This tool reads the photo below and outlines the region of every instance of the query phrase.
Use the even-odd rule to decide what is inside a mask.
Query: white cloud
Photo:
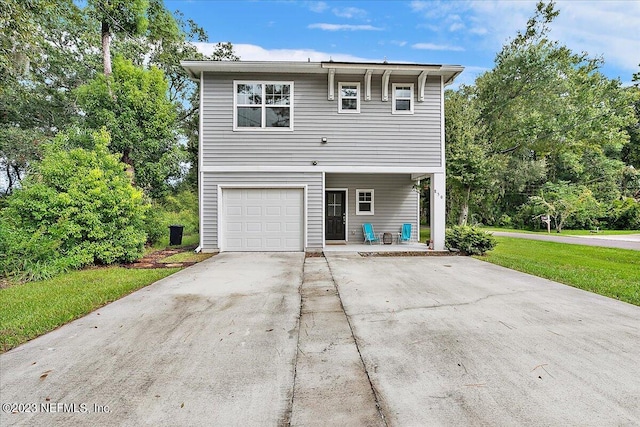
[[[369,59],[347,54],[336,52],[321,52],[311,49],[266,49],[258,45],[246,44],[235,44],[234,42],[233,46],[235,54],[239,56],[242,61],[305,61],[310,60],[315,62],[332,60],[336,61],[351,62],[381,62],[381,59]],[[210,55],[214,50],[216,43],[195,43],[199,51],[206,55]]]
[[[429,2],[425,1],[413,0],[410,4],[411,9],[416,12],[421,11],[425,9],[429,6]]]
[[[488,34],[489,31],[486,28],[482,27],[474,27],[469,30],[469,33],[477,35],[484,35]]]
[[[343,8],[334,8],[332,11],[336,16],[346,18],[362,18],[366,17],[367,13],[365,10],[354,7],[347,7]]]
[[[550,39],[557,40],[576,52],[587,52],[591,57],[603,55],[605,61],[630,72],[637,71],[640,60],[640,1],[580,1],[558,0],[555,8],[560,11],[559,15],[550,25],[551,30]],[[486,35],[491,48],[497,50],[510,38],[514,37],[517,31],[526,29],[526,21],[535,13],[535,1],[506,2],[498,0],[471,2],[468,10],[472,15],[471,20],[483,24],[472,27],[471,34]],[[508,17],[508,19],[498,19],[498,17]]]
[[[383,28],[376,27],[369,25],[362,25],[340,24],[317,23],[308,25],[308,29],[319,29],[327,31],[381,31]]]
[[[407,45],[407,41],[401,40],[403,41],[393,40],[389,42],[390,44],[395,45],[402,47],[405,47],[403,46]]]
[[[308,3],[309,10],[316,13],[321,13],[325,11],[329,6],[323,1],[313,1]]]
[[[461,23],[458,22],[451,25],[450,24],[449,31],[454,32],[465,28],[465,25]]]
[[[426,50],[445,51],[464,51],[464,48],[457,46],[446,45],[430,43],[417,43],[410,46],[414,49]]]

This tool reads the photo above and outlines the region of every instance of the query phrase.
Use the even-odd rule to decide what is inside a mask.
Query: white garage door
[[[222,189],[222,207],[223,211],[222,226],[222,251],[303,251],[303,190],[295,188],[270,189],[250,188],[241,189]]]

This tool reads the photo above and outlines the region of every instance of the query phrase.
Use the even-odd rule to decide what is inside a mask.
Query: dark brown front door
[[[326,216],[325,225],[326,223],[325,236],[325,240],[345,240],[346,207],[345,202],[346,196],[345,191],[326,191],[326,203],[325,210]]]

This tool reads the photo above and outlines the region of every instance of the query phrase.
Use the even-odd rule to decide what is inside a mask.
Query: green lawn
[[[425,227],[421,227],[420,230],[420,237],[419,241],[423,243],[428,243],[430,238],[430,229],[429,227],[423,228]]]
[[[598,247],[542,241],[538,241],[496,236],[498,244],[494,250],[478,259],[552,280],[640,306],[640,251]]]
[[[164,263],[192,262],[200,262],[206,260],[214,255],[211,253],[195,253],[192,251],[187,251],[175,254],[160,260],[157,262]]]
[[[149,246],[145,248],[145,256],[156,251],[161,250],[168,248],[178,248],[195,245],[199,244],[199,233],[189,234],[183,235],[182,244],[174,246],[169,246],[169,236],[167,235],[163,237],[157,242],[153,246]]]
[[[51,279],[16,285],[0,290],[0,352],[6,351],[75,319],[79,318],[104,305],[176,272],[178,268],[156,269],[125,269],[121,267],[107,267],[75,271],[59,275]]]
[[[483,230],[488,231],[495,231],[512,232],[532,234],[548,234],[546,229],[544,230],[537,230],[535,231],[518,229],[498,227],[479,227]],[[550,235],[592,235],[596,234],[590,230],[564,230],[560,233],[556,233],[556,231],[552,228]],[[602,230],[597,233],[599,235],[617,235],[636,234],[640,234],[640,230]]]

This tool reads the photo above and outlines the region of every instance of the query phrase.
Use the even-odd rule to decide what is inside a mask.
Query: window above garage
[[[251,130],[268,129],[293,130],[293,82],[234,81],[234,130]]]

